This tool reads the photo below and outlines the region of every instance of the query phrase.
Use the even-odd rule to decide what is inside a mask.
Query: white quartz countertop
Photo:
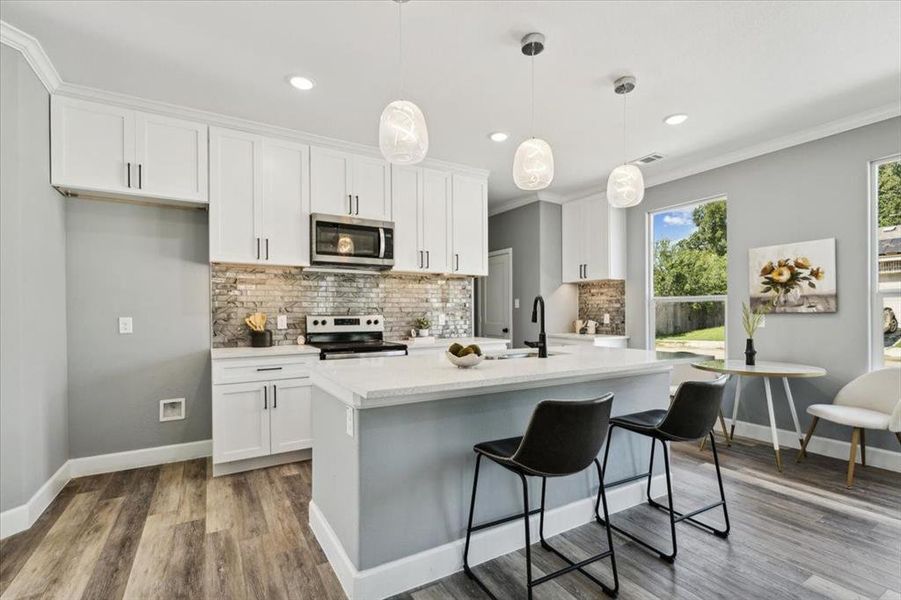
[[[460,369],[451,364],[442,353],[418,353],[405,357],[378,357],[320,363],[311,373],[313,384],[351,406],[362,409],[373,408],[464,396],[655,373],[670,371],[672,363],[658,358],[655,352],[633,349],[567,346],[549,348],[549,358],[518,358],[503,360],[485,360],[474,368]]]
[[[248,347],[215,348],[211,350],[211,357],[213,360],[235,358],[265,358],[296,355],[318,355],[320,351],[316,348],[311,346],[292,344],[287,345],[279,345],[266,348]]]
[[[548,333],[546,337],[551,338],[574,340],[592,340],[597,338],[604,339],[629,340],[629,336],[623,335],[601,334],[582,334],[571,332],[566,333]]]
[[[438,348],[445,349],[455,342],[465,346],[472,344],[481,345],[511,344],[509,339],[478,337],[465,337],[463,338],[436,338],[435,340],[426,342],[418,342],[414,340],[400,338],[387,340],[389,341],[407,344],[409,349],[434,349]]]

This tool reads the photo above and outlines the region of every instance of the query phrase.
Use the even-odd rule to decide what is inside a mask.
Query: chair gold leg
[[[699,444],[699,450],[702,451],[705,449],[707,439],[706,436],[702,438]]]
[[[896,432],[895,434],[899,442],[900,444],[901,442],[901,432]]]
[[[850,448],[850,455],[848,467],[846,486],[851,489],[853,483],[854,471],[856,460],[857,449],[860,437],[860,428],[853,428]]]
[[[778,471],[781,473],[783,472],[783,466],[781,456],[781,449],[776,448],[778,449],[774,449],[775,454],[775,458]]]
[[[866,467],[866,445],[865,430],[862,428],[860,428],[860,443],[861,465]]]
[[[819,417],[814,417],[804,439],[799,453],[796,462],[800,462],[806,455],[806,450],[807,446],[818,423]]]

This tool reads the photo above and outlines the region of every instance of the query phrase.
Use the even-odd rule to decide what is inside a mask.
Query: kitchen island
[[[350,598],[383,598],[460,570],[475,458],[471,446],[481,441],[522,435],[535,406],[543,399],[587,399],[614,391],[613,415],[668,406],[670,363],[649,351],[590,347],[551,348],[548,359],[532,357],[484,361],[473,369],[457,369],[440,353],[321,363],[313,372],[313,487],[309,523]],[[596,472],[588,470],[575,476],[549,480],[546,533],[552,535],[591,521],[598,483]],[[518,479],[490,462],[483,469],[476,520],[482,522],[522,511]],[[650,441],[620,433],[612,447],[606,480],[613,481],[646,471]],[[522,523],[515,522],[474,535],[470,562],[475,565],[523,546]],[[611,512],[643,502],[644,480],[607,490]],[[654,477],[655,493],[662,490],[662,475]]]

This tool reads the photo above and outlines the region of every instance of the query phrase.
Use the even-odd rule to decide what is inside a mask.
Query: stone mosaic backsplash
[[[366,274],[305,271],[295,267],[284,267],[213,264],[211,268],[212,340],[214,348],[250,346],[250,334],[243,318],[254,312],[264,312],[268,317],[267,328],[272,330],[274,345],[295,344],[298,335],[305,334],[306,315],[378,313],[385,315],[385,338],[399,338],[408,336],[415,318],[424,315],[431,319],[433,335],[463,337],[473,335],[473,279],[436,275]],[[277,314],[287,314],[288,328],[284,330],[275,329]],[[438,325],[440,313],[447,317],[444,325]]]
[[[586,320],[590,319],[599,322],[597,332],[601,334],[625,335],[625,280],[602,280],[579,284],[578,303],[578,311],[579,319]],[[603,315],[606,313],[610,315],[610,325],[603,325]]]

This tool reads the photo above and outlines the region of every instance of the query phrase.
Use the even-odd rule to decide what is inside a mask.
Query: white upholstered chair
[[[851,381],[838,392],[832,404],[817,404],[807,407],[807,413],[814,417],[804,440],[797,460],[799,461],[805,456],[808,443],[820,418],[836,423],[852,427],[852,434],[847,479],[847,486],[852,487],[858,445],[860,445],[861,465],[866,465],[865,429],[893,431],[901,443],[901,368],[885,368],[867,373]]]

